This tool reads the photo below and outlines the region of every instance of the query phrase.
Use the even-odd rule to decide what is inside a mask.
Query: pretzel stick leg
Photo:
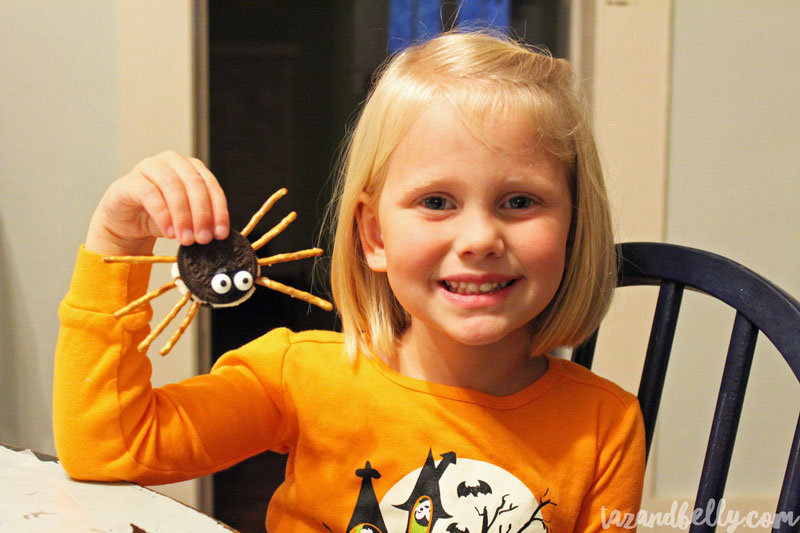
[[[246,237],[276,202],[277,200],[286,195],[288,191],[286,188],[282,188],[274,193],[251,218],[251,219],[245,227],[240,233]]]
[[[297,216],[296,212],[291,212],[280,222],[256,241],[252,245],[253,250],[258,250],[283,231],[295,220]]]
[[[323,250],[319,248],[313,248],[311,249],[303,250],[295,252],[279,254],[264,258],[260,258],[257,263],[261,266],[270,266],[274,264],[322,255]]]
[[[145,352],[153,341],[175,317],[180,310],[190,298],[190,296],[187,292],[177,303],[170,312],[155,329],[152,330],[148,335],[138,346],[138,351]]]
[[[175,281],[172,281],[154,290],[131,302],[114,313],[114,317],[118,319],[127,314],[137,307],[176,287]]]
[[[106,256],[101,259],[107,263],[174,263],[178,260],[176,256]]]
[[[317,306],[327,311],[332,311],[333,307],[331,303],[306,292],[290,287],[265,277],[256,278],[256,283],[263,286],[288,295],[293,298],[296,298]]]
[[[201,304],[195,300],[191,305],[187,315],[181,323],[179,327],[173,335],[165,345],[159,352],[162,356],[166,356],[188,327],[194,318]]]

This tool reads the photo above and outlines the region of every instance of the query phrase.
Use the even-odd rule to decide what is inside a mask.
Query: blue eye
[[[423,199],[421,203],[424,207],[431,210],[442,210],[448,208],[449,204],[448,200],[443,197],[439,196],[433,196]]]
[[[512,197],[503,203],[502,207],[506,208],[515,209],[524,209],[529,208],[534,204],[534,200],[527,196],[523,196],[519,195]]]

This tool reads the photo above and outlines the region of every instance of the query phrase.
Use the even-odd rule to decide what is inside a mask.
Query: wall
[[[119,173],[118,46],[117,3],[100,0],[74,2],[69,8],[54,9],[54,2],[21,0],[3,2],[0,14],[0,140],[0,317],[0,441],[53,453],[51,425],[52,359],[57,333],[57,307],[67,288],[78,245],[83,241],[88,220],[107,183]]]
[[[800,37],[795,26],[800,17],[800,3],[789,0],[758,3],[740,0],[726,2],[678,0],[674,3],[669,162],[667,197],[666,236],[668,241],[711,250],[741,262],[800,298],[800,250],[796,245],[800,224],[800,153],[795,146],[800,138]],[[686,332],[675,339],[675,360],[669,375],[682,386],[665,390],[664,399],[675,407],[664,413],[663,423],[679,429],[673,432],[659,432],[660,466],[656,486],[661,493],[681,493],[703,466],[695,451],[703,448],[709,431],[699,415],[713,412],[712,396],[716,391],[733,316],[729,310],[710,304],[697,295],[688,295],[689,313],[679,326]],[[761,495],[777,495],[800,403],[797,383],[780,357],[763,336],[758,343],[728,485],[729,496],[740,500],[740,510],[755,507],[751,500]],[[690,452],[681,457],[669,451],[679,447]],[[775,499],[769,503],[768,510],[774,511]],[[695,371],[699,359],[704,371]]]
[[[573,25],[572,59],[587,89],[598,146],[605,173],[617,241],[663,241],[665,218],[665,184],[667,173],[667,148],[671,35],[671,0],[650,0],[646,2],[583,1],[579,3],[578,19]],[[639,311],[652,305],[653,291],[646,289],[618,291],[598,341],[598,351],[614,356],[597,357],[594,370],[602,375],[608,376],[628,390],[636,392],[641,371],[641,357],[651,317]],[[630,332],[645,332],[644,337]]]
[[[572,4],[580,7],[573,37],[573,57],[588,88],[617,222],[618,240],[661,240],[710,250],[743,263],[795,295],[800,297],[800,252],[794,244],[800,225],[800,156],[794,146],[800,137],[800,74],[800,36],[793,27],[800,18],[800,4],[789,0],[768,2],[693,0],[588,0]],[[695,293],[685,294],[647,476],[643,508],[650,512],[668,512],[673,501],[693,503],[733,318],[732,311]],[[729,509],[773,513],[800,404],[798,384],[768,340],[761,337],[758,346],[726,491]],[[655,296],[648,288],[629,296],[626,289],[603,326],[595,369],[635,393],[647,336],[641,329]]]
[[[52,361],[58,328],[57,307],[67,289],[78,246],[83,240],[90,215],[108,184],[144,157],[169,147],[190,154],[193,146],[192,2],[82,0],[66,3],[46,1],[4,0],[0,9],[0,151],[0,355],[0,441],[53,453],[51,423]],[[189,375],[196,370],[194,336],[190,331],[168,358],[154,360],[154,382],[161,383]],[[195,484],[185,484],[165,490],[189,503],[195,503]],[[173,303],[164,301],[154,305],[156,316],[164,316]]]

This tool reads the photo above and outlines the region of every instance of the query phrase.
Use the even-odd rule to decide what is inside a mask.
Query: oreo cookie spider
[[[214,308],[235,306],[249,298],[255,290],[254,280],[260,278],[260,266],[255,252],[247,239],[236,230],[231,229],[227,238],[223,240],[214,240],[205,245],[196,244],[188,246],[180,246],[177,257],[177,262],[172,265],[172,276],[179,291],[183,294],[190,293],[192,300]]]
[[[232,228],[225,240],[215,240],[207,244],[180,245],[177,256],[115,256],[102,258],[105,262],[138,263],[172,263],[172,281],[131,302],[114,313],[116,319],[130,313],[140,306],[176,287],[183,295],[167,316],[148,335],[138,346],[139,351],[146,351],[153,341],[175,317],[188,301],[193,300],[188,313],[176,331],[159,353],[166,356],[194,318],[201,305],[213,308],[236,306],[249,298],[255,292],[255,285],[260,285],[289,295],[330,311],[334,308],[330,302],[262,276],[260,270],[264,266],[321,255],[323,250],[315,248],[261,258],[257,258],[256,251],[262,247],[285,229],[296,217],[296,213],[292,212],[259,239],[251,244],[246,237],[275,203],[288,191],[284,187],[272,195],[253,216],[241,233]]]

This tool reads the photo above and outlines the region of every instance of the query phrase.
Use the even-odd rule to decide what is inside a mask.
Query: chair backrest
[[[763,332],[785,359],[796,378],[800,381],[800,303],[770,282],[752,271],[726,258],[696,249],[660,243],[625,243],[617,246],[619,261],[619,287],[637,285],[656,285],[660,288],[638,393],[645,425],[647,453],[650,449],[684,288],[699,291],[721,300],[736,310],[734,322],[694,509],[707,509],[710,501],[719,502],[723,495],[758,332]],[[798,419],[776,512],[778,516],[800,517],[800,421]],[[573,351],[572,360],[591,369],[597,335],[596,331],[585,343]],[[714,531],[707,519],[703,524],[693,524],[689,532]],[[783,520],[777,532],[793,531],[788,520]]]

